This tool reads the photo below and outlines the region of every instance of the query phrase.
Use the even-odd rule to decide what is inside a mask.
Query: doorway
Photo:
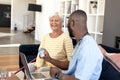
[[[10,29],[11,23],[11,5],[9,4],[0,4],[0,29]]]

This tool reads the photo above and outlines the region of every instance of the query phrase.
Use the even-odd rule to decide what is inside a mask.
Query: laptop
[[[27,61],[26,56],[22,53],[20,53],[20,55],[21,61],[24,67],[25,72],[27,79],[28,80],[58,80],[58,79],[47,77],[46,78],[46,74],[50,73],[48,72],[50,71],[44,72],[37,73],[37,72],[30,73],[30,71],[27,64],[28,64]]]

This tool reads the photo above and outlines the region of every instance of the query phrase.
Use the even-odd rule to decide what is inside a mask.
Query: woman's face
[[[52,30],[55,31],[61,30],[62,25],[62,21],[59,16],[55,15],[57,16],[52,16],[50,19],[50,25]]]

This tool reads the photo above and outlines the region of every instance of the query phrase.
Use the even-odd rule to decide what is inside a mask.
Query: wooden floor
[[[18,64],[19,59],[18,61],[18,55],[16,54],[12,55],[0,55],[0,68],[5,68],[9,70],[18,70],[19,67]]]
[[[8,46],[12,44],[39,44],[39,42],[35,40],[34,36],[34,32],[30,33],[24,33],[21,31],[10,31],[9,29],[5,30],[6,29],[2,30],[0,27],[0,32],[3,32],[14,33],[17,35],[13,36],[0,37],[0,68],[3,67],[5,67],[9,70],[18,70],[19,66],[18,64],[19,62],[19,57],[18,59],[19,51],[19,46]],[[8,45],[5,47],[2,45]]]

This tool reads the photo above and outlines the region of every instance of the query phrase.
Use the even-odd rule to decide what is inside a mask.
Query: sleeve
[[[44,64],[44,59],[41,59],[37,53],[36,64],[35,63],[36,67],[42,67]],[[44,47],[45,41],[45,36],[44,36],[41,41],[39,48],[39,49]]]
[[[45,36],[44,36],[41,41],[39,48],[39,49],[44,47],[45,41]]]
[[[44,64],[44,60],[39,57],[39,55],[37,55],[36,61],[36,65],[35,63],[36,67],[42,67]]]
[[[72,56],[73,46],[71,38],[70,39],[69,35],[67,35],[65,41],[64,42],[64,46],[65,52],[67,56],[67,59],[70,60]]]
[[[83,53],[78,55],[80,55],[82,56],[77,58],[79,58],[77,62],[75,74],[75,77],[82,80],[89,80],[93,74],[95,77],[94,78],[96,77],[97,78],[99,74],[101,69],[100,64],[101,66],[101,62],[102,60],[98,57],[100,56],[95,54],[98,53],[99,54],[100,53],[97,48],[91,46],[90,48],[90,46],[88,47],[89,46],[85,47],[85,46],[84,44],[84,48],[80,49],[79,50],[80,53]],[[96,79],[92,79],[94,80]]]

